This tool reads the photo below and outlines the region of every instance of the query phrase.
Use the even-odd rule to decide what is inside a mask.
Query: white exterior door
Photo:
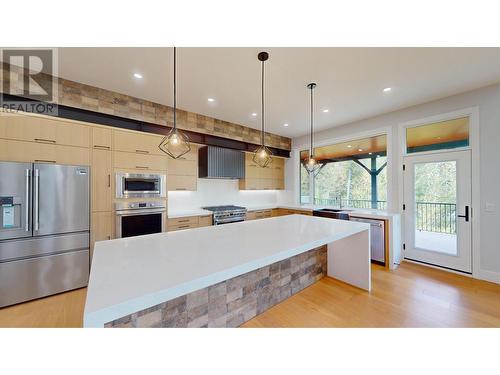
[[[468,273],[472,273],[472,224],[471,217],[472,213],[471,202],[471,155],[470,150],[410,156],[404,157],[404,186],[405,258],[437,266]]]

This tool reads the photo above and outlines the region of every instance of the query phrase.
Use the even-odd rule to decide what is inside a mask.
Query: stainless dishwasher
[[[385,222],[382,220],[369,219],[365,218],[354,217],[350,217],[350,221],[362,222],[365,223],[370,224],[370,233],[371,255],[371,260],[380,263],[385,264]]]

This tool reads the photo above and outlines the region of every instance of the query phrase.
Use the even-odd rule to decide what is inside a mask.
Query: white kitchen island
[[[369,228],[368,224],[301,215],[285,216],[223,225],[98,242],[95,246],[84,314],[84,327],[102,327],[237,326],[326,275],[369,291],[371,287]]]

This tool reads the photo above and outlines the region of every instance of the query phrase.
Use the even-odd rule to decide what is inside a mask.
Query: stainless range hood
[[[225,148],[210,146],[206,146],[199,149],[199,178],[235,179],[239,179],[244,178],[245,172],[245,156],[243,152]]]

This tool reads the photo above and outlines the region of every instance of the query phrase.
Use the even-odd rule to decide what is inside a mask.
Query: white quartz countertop
[[[354,216],[361,217],[377,219],[390,219],[400,214],[396,213],[390,213],[386,211],[370,209],[345,208],[345,212],[350,216]],[[338,209],[338,207],[319,205],[286,205],[280,204],[278,205],[271,205],[249,206],[247,208],[248,211],[252,211],[269,209],[280,208],[299,210],[308,211],[312,211],[318,209],[329,208]]]
[[[180,210],[168,210],[168,218],[177,218],[195,216],[200,216],[211,215],[214,213],[210,211],[203,209],[199,208],[201,209]]]
[[[400,215],[397,213],[390,213],[386,211],[370,209],[358,209],[346,208],[346,212],[349,216],[369,218],[386,220],[390,220],[394,217]],[[285,205],[267,204],[269,205],[248,206],[246,207],[249,212],[263,210],[278,208],[292,209],[296,210],[311,211],[324,208],[333,208],[337,209],[338,207],[315,205]],[[211,211],[206,210],[199,208],[201,209],[175,210],[168,210],[168,218],[176,218],[194,216],[212,215]]]
[[[102,327],[105,323],[132,313],[267,265],[369,229],[368,224],[301,215],[284,216],[217,226],[197,228],[185,231],[170,232],[98,242],[95,247],[87,294],[84,317],[84,327]]]

